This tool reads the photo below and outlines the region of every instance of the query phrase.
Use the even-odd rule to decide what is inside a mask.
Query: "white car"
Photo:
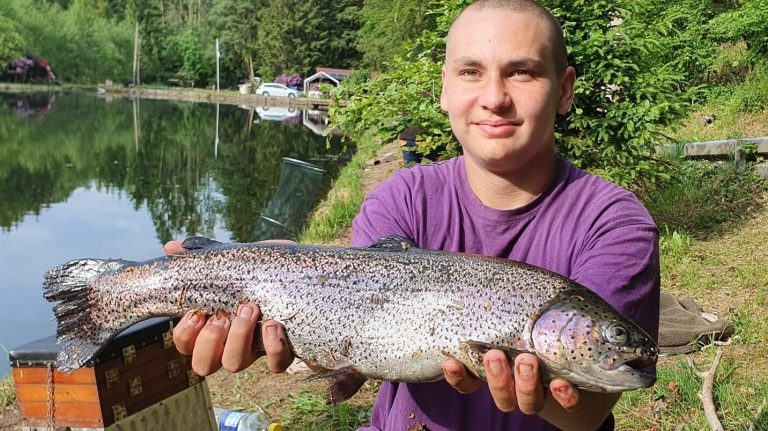
[[[297,98],[301,95],[300,91],[289,88],[283,84],[275,83],[263,83],[257,88],[255,92],[265,97],[276,96],[287,97],[293,99]]]

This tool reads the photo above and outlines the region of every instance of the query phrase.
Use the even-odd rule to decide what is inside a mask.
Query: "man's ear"
[[[564,116],[569,110],[572,104],[574,95],[575,73],[575,69],[569,65],[565,71],[560,84],[560,96],[557,113]]]
[[[446,69],[444,64],[441,70],[441,92],[440,99],[441,109],[443,112],[447,112],[447,111],[446,107],[447,103],[445,91]]]

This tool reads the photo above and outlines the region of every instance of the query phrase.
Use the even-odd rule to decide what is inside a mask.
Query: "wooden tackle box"
[[[9,352],[22,424],[25,430],[62,429],[115,430],[163,430],[208,431],[216,429],[209,393],[205,381],[192,372],[189,358],[178,353],[173,344],[171,334],[172,320],[157,318],[138,323],[115,338],[88,367],[81,368],[69,374],[58,371],[55,367],[58,348],[54,335],[19,347]]]

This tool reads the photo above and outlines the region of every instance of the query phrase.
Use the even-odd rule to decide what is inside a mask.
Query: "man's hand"
[[[488,386],[496,405],[501,411],[510,412],[518,409],[525,414],[538,414],[545,406],[546,398],[545,390],[541,384],[538,358],[531,354],[521,354],[515,359],[513,372],[505,354],[499,350],[490,350],[484,356],[484,365]],[[448,360],[443,363],[443,369],[447,382],[462,393],[471,393],[478,389],[484,382],[469,374],[461,362],[454,360]],[[561,379],[554,379],[550,384],[549,388],[554,398],[565,411],[572,412],[579,410],[580,398],[580,392],[568,382]]]
[[[222,368],[231,372],[243,371],[264,353],[255,351],[253,340],[262,315],[256,303],[244,303],[238,308],[236,317],[231,321],[225,316],[207,316],[196,310],[189,310],[173,329],[173,339],[177,350],[183,354],[192,356],[192,369],[198,375],[207,376]],[[262,339],[267,358],[267,366],[271,372],[282,372],[292,363],[293,357],[289,347],[283,326],[278,322],[270,320],[262,323]],[[170,241],[164,247],[165,254],[170,256],[186,252],[180,241]]]

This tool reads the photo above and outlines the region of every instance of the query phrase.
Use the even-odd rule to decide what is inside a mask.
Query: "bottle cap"
[[[268,427],[268,431],[284,431],[284,427],[279,423],[273,423]]]

